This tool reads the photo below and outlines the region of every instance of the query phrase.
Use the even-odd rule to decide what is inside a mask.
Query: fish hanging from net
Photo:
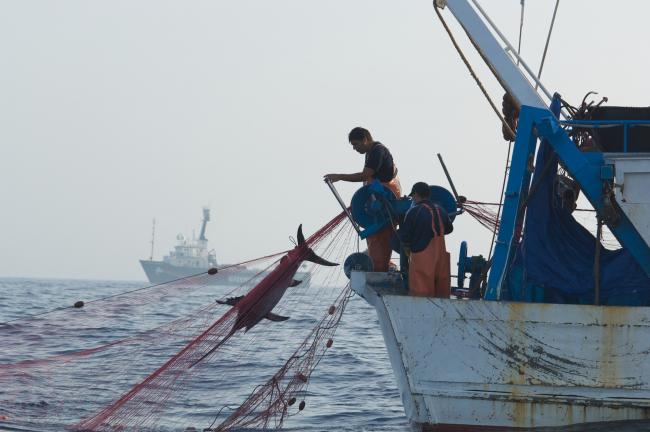
[[[298,402],[298,398],[305,394],[311,375],[325,354],[333,345],[333,338],[352,293],[348,284],[333,304],[328,308],[327,312],[290,357],[264,385],[260,386],[231,414],[217,426],[213,428],[215,422],[203,430],[218,432],[248,428],[277,429],[282,427],[286,418],[303,410],[307,404],[303,398],[291,412],[292,407]]]
[[[132,317],[142,309],[154,309],[172,298],[203,299],[212,294],[215,288],[202,283],[183,284],[177,282],[150,290],[145,289],[99,301],[90,301],[80,310],[73,308],[55,311],[48,316],[0,325],[0,339],[6,329],[15,335],[54,334],[71,322],[67,334],[80,349],[60,350],[60,342],[38,350],[13,357],[11,361],[0,358],[0,387],[7,384],[0,392],[0,414],[22,424],[41,429],[48,425],[73,426],[79,430],[164,430],[188,424],[174,415],[179,405],[191,403],[203,418],[214,418],[218,407],[235,402],[231,398],[245,399],[246,394],[229,391],[227,400],[217,391],[240,379],[240,365],[260,360],[258,346],[265,345],[264,354],[268,364],[259,368],[261,381],[273,375],[269,365],[286,364],[290,347],[301,346],[307,325],[318,325],[313,316],[337,300],[345,286],[340,268],[327,265],[343,261],[356,245],[352,229],[341,214],[305,240],[299,230],[296,248],[249,262],[260,267],[258,273],[233,290],[219,292],[217,301],[211,301],[152,328],[134,332],[113,331],[124,307]],[[103,343],[96,343],[100,328],[113,330]],[[280,333],[283,340],[268,346]],[[92,315],[98,320],[89,326]]]

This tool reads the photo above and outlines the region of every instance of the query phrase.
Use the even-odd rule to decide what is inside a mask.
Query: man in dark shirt
[[[446,211],[440,206],[430,201],[430,188],[425,182],[418,182],[413,187],[410,195],[413,199],[415,205],[407,212],[404,222],[400,227],[400,234],[404,252],[410,255],[409,274],[409,291],[411,295],[448,298],[450,290],[450,271],[449,254],[446,250],[444,236],[452,232],[453,228],[451,221]]]
[[[390,152],[382,143],[374,141],[368,130],[357,126],[349,132],[348,139],[354,150],[366,156],[363,171],[349,174],[326,174],[324,177],[332,182],[341,181],[369,183],[376,179],[389,188],[397,197],[401,197],[401,187],[397,174],[397,170]],[[369,255],[373,262],[374,271],[383,272],[388,271],[391,253],[390,240],[392,229],[390,226],[367,238]]]

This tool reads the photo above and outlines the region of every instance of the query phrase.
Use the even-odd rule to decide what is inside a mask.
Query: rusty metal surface
[[[420,298],[391,294],[389,288],[394,282],[375,280],[365,286],[365,297],[377,310],[394,371],[403,371],[398,383],[409,410],[407,414],[411,420],[423,423],[510,427],[558,426],[593,422],[650,419],[650,407],[650,307],[608,307],[475,301]]]

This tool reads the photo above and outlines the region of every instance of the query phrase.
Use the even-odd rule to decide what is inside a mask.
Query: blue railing
[[[629,128],[637,126],[650,126],[650,120],[567,120],[559,122],[563,125],[574,127],[592,128],[623,127],[623,152],[628,153],[628,132]]]

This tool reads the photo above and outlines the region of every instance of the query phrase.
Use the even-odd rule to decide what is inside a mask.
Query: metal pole
[[[154,251],[155,233],[155,227],[156,221],[154,217],[153,221],[152,230],[151,246],[150,259],[151,262],[153,259]]]
[[[553,100],[553,96],[537,78],[535,74],[520,55],[517,52],[512,45],[490,18],[480,5],[477,0],[470,0],[489,25],[499,37],[506,46],[506,50],[513,54],[534,82],[538,85],[549,100]],[[525,102],[526,105],[532,105],[531,103]],[[520,75],[521,71],[519,71]]]
[[[454,184],[450,176],[446,166],[440,153],[438,153],[437,156],[442,166],[444,172],[446,176],[457,202],[458,204],[459,202],[459,196],[457,192]]]
[[[348,208],[340,196],[333,184],[328,178],[324,180],[328,186],[338,202],[346,214],[351,223],[353,227],[359,235],[361,235],[361,231],[357,223],[353,219],[351,214]]]
[[[601,245],[600,241],[602,237],[602,228],[603,224],[602,220],[598,217],[597,223],[596,246],[594,260],[594,290],[595,288],[594,297],[594,305],[600,305],[600,257]]]

